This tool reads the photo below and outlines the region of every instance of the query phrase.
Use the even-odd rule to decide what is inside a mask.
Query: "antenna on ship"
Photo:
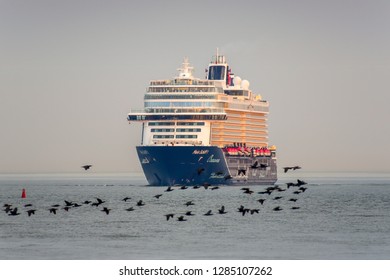
[[[182,78],[190,78],[194,75],[192,75],[193,71],[194,68],[191,66],[190,65],[188,57],[185,57],[182,64],[182,67],[177,69],[179,72],[179,77]]]

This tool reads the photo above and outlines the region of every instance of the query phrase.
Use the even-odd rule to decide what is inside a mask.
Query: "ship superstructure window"
[[[150,82],[150,85],[155,86],[177,85],[199,85],[204,86],[213,85],[213,82],[206,80],[201,80],[183,79],[175,79],[173,80],[155,80]]]
[[[248,97],[249,95],[249,91],[247,90],[225,90],[225,94],[232,96],[243,96]]]
[[[168,94],[148,94],[144,96],[145,101],[146,100],[171,99],[192,99],[190,100],[197,99],[217,99],[217,95],[213,94]]]
[[[223,93],[223,89],[218,87],[219,88],[215,87],[149,87],[147,91],[148,92],[216,92]]]
[[[136,118],[136,120],[141,121],[146,119],[146,116],[144,115],[137,115]],[[129,117],[128,120],[130,120]]]
[[[149,122],[149,124],[148,122],[149,126],[172,126],[176,124],[173,122]]]
[[[178,128],[177,130],[176,128],[176,132],[201,132],[201,129],[199,128],[189,128],[181,129],[183,128]]]
[[[178,122],[177,125],[180,126],[204,126],[205,124],[205,122]]]
[[[151,129],[151,132],[174,132],[174,129]]]
[[[222,104],[221,104],[214,102],[162,102],[146,101],[144,104],[145,107],[203,107],[217,107],[222,108]]]
[[[150,114],[145,116],[144,120],[148,121],[171,120],[227,120],[227,114],[205,114],[211,110],[202,109],[200,113],[204,113],[199,115],[199,110],[193,109],[174,109],[174,112],[170,109],[155,109],[148,113],[154,113],[154,115]],[[137,119],[137,115],[133,115],[129,114],[127,119],[130,121],[140,121]],[[173,115],[172,113],[178,113],[180,112],[187,113],[182,115],[178,114]]]
[[[174,137],[174,135],[153,135],[153,138],[156,139],[173,139]]]
[[[225,66],[210,66],[209,68],[208,75],[208,79],[211,80],[224,80],[225,78]]]
[[[197,135],[177,135],[176,138],[183,138],[181,139],[187,138],[196,139],[197,137]]]

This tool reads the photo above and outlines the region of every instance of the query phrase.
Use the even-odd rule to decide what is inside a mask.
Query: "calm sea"
[[[103,259],[253,259],[286,259],[325,260],[358,259],[367,260],[390,259],[390,174],[328,173],[305,173],[296,171],[280,175],[278,183],[285,191],[269,194],[257,194],[265,190],[266,186],[246,186],[255,192],[247,195],[240,187],[223,187],[214,190],[202,188],[175,189],[171,192],[165,192],[166,187],[147,187],[143,174],[98,174],[88,173],[68,175],[0,175],[0,260],[39,259],[92,260]],[[286,182],[296,182],[296,178],[308,182],[306,191],[296,194],[297,187],[286,188]],[[4,211],[4,203],[18,208],[20,215],[10,216]],[[259,213],[241,215],[237,210],[241,205],[249,209],[259,209]],[[82,205],[64,211],[65,200]],[[96,198],[103,199],[104,203],[98,206],[82,203],[87,200],[97,202]],[[56,204],[60,205],[56,214],[50,213],[49,209]],[[36,209],[35,215],[27,216],[26,209]],[[174,219],[167,220],[164,214],[174,213]],[[223,205],[227,214],[219,214],[218,210]],[[111,209],[108,215],[102,211],[103,207]],[[21,198],[23,187],[26,191],[26,199]],[[177,217],[183,215],[187,221],[178,221]],[[203,215],[211,209],[214,215],[208,216]],[[258,201],[261,197],[266,199],[263,206]],[[187,211],[192,211],[193,216],[184,216]],[[144,206],[135,205],[140,200],[144,202]],[[275,206],[280,206],[282,211],[274,211]],[[193,201],[194,205],[186,206],[187,201]],[[132,206],[135,211],[125,211]],[[158,200],[156,194],[163,194]],[[124,197],[132,198],[125,202]],[[29,208],[24,204],[33,204]],[[298,199],[295,203],[291,198]]]

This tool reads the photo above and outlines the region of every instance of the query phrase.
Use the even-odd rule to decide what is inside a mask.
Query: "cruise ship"
[[[193,68],[186,57],[175,78],[163,80],[151,80],[144,96],[144,110],[131,110],[127,117],[129,123],[137,122],[142,124],[142,136],[140,145],[136,147],[138,156],[147,181],[152,186],[167,186],[184,185],[188,186],[229,185],[273,185],[277,179],[276,148],[268,144],[268,126],[267,121],[269,110],[269,103],[260,96],[249,89],[249,83],[233,73],[224,55],[219,54],[218,49],[207,68],[203,79],[194,77]]]

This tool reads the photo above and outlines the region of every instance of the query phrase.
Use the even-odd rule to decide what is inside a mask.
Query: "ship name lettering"
[[[214,155],[211,155],[207,160],[207,162],[215,163],[219,163],[220,161],[220,159],[218,159],[214,158]]]
[[[194,150],[192,154],[208,154],[209,152],[209,150]]]

